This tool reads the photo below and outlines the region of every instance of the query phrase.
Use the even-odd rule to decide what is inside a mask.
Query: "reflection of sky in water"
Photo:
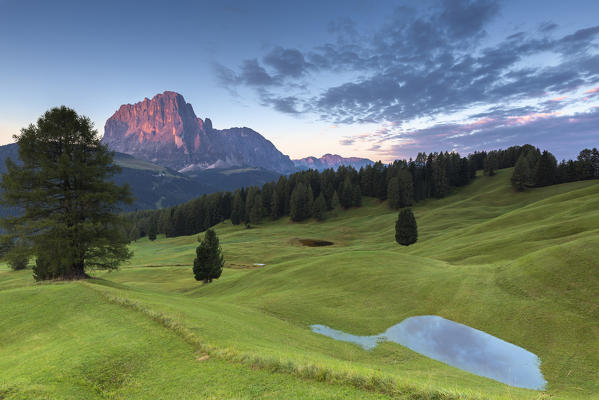
[[[338,340],[357,344],[367,350],[374,349],[380,341],[392,341],[426,356],[472,373],[490,378],[513,386],[540,390],[544,388],[546,383],[539,369],[540,361],[536,355],[526,350],[481,331],[437,316],[418,316],[408,318],[390,328],[382,334],[371,336],[356,336],[321,325],[313,325],[312,330],[317,333],[325,335]]]

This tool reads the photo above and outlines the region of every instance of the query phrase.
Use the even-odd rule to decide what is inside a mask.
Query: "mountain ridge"
[[[181,95],[171,90],[155,95],[152,99],[146,98],[140,102],[132,104],[123,104],[106,122],[102,140],[110,149],[124,153],[180,171],[199,170],[218,167],[222,168],[239,167],[257,167],[282,173],[292,172],[296,169],[290,158],[279,151],[274,144],[257,132],[247,127],[238,127],[220,130],[213,128],[212,121],[208,118],[202,119],[197,117],[191,105]]]
[[[351,157],[343,157],[336,154],[327,153],[319,158],[312,156],[299,159],[294,159],[291,161],[295,164],[296,168],[304,169],[312,169],[323,170],[329,168],[336,169],[341,166],[351,166],[358,170],[361,168],[374,163],[375,162],[367,158]]]

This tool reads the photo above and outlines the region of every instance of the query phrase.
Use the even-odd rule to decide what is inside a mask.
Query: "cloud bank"
[[[369,150],[389,159],[419,150],[450,149],[461,151],[538,141],[547,146],[572,148],[585,145],[599,137],[596,108],[599,97],[599,25],[557,36],[557,24],[547,21],[533,31],[520,31],[490,42],[486,28],[500,13],[498,1],[445,0],[436,2],[434,7],[424,10],[399,6],[387,22],[369,34],[362,34],[351,20],[334,21],[328,29],[338,37],[334,43],[324,43],[304,51],[292,48],[274,47],[260,58],[244,60],[238,67],[215,66],[220,84],[233,91],[240,87],[252,88],[263,104],[283,113],[298,115],[306,114],[337,124],[378,124],[380,129],[370,134],[342,138],[339,143],[348,146],[370,141]],[[345,81],[335,82],[322,78],[332,74]]]

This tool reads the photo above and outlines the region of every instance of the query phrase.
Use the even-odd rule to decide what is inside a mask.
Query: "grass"
[[[163,392],[165,397],[193,397],[186,379],[205,380],[195,393],[196,397],[274,397],[307,398],[389,396],[404,398],[578,399],[599,398],[599,207],[599,184],[595,181],[569,183],[515,194],[509,186],[510,170],[501,170],[496,177],[482,177],[446,198],[419,203],[414,209],[419,227],[419,242],[406,248],[394,243],[395,214],[384,204],[368,198],[362,208],[338,213],[323,222],[292,223],[287,220],[264,223],[249,230],[226,222],[216,227],[228,265],[220,279],[207,286],[193,280],[191,267],[198,236],[138,241],[132,245],[135,255],[130,264],[115,272],[98,272],[89,283],[33,285],[29,271],[15,272],[0,269],[0,295],[3,306],[0,317],[0,397],[30,397],[38,389],[41,397],[68,397],[78,389],[108,397],[146,398],[151,390]],[[413,315],[438,315],[479,329],[538,354],[548,386],[546,392],[518,389],[458,370],[389,342],[369,351],[310,332],[309,324],[322,324],[359,335],[376,334]],[[57,380],[53,371],[70,365],[78,371],[83,365],[103,383],[105,373],[110,384],[100,383],[91,389],[75,380]],[[301,237],[333,242],[332,246],[312,247],[298,245]],[[195,361],[197,351],[210,355],[208,363]],[[228,370],[226,384],[217,376],[220,368]],[[259,268],[238,268],[263,263]],[[38,351],[44,358],[29,358]],[[211,362],[219,367],[203,369]],[[124,340],[111,334],[115,329]]]

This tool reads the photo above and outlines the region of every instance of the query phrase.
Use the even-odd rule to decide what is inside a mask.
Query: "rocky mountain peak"
[[[275,146],[258,133],[248,128],[234,128],[220,131],[213,128],[212,122],[208,117],[204,120],[197,117],[192,107],[179,93],[166,91],[150,99],[146,98],[139,103],[122,105],[106,122],[103,143],[107,144],[112,150],[128,154],[178,170],[202,169],[213,167],[251,166],[264,168],[279,172],[291,172],[295,167],[290,159],[277,150]]]

